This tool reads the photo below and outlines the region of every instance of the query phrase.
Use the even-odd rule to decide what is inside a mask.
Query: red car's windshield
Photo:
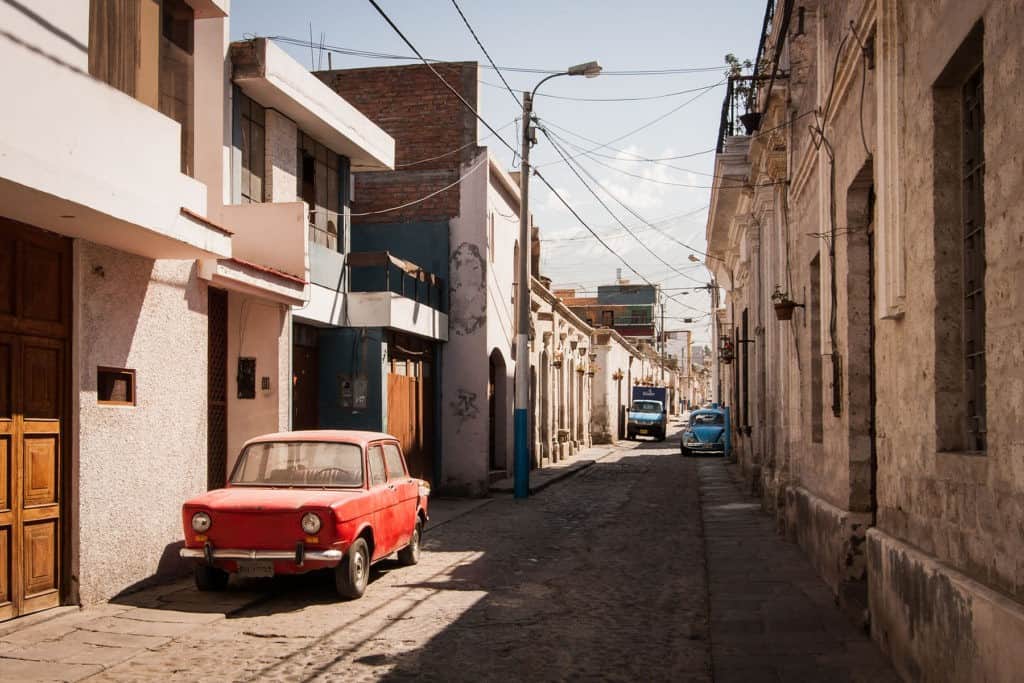
[[[348,443],[283,441],[250,444],[242,453],[233,471],[230,483],[236,485],[338,487],[361,487],[364,480],[362,451],[360,446]]]

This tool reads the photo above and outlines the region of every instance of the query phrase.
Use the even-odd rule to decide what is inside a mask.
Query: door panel
[[[0,217],[0,429],[0,620],[59,605],[62,586],[62,487],[65,417],[68,403],[66,339],[69,333],[71,241]]]

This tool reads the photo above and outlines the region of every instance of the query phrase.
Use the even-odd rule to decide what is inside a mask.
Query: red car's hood
[[[282,512],[313,508],[331,508],[365,492],[361,489],[341,489],[271,488],[240,486],[213,490],[190,499],[185,503],[186,507],[194,506],[216,511],[253,511]]]

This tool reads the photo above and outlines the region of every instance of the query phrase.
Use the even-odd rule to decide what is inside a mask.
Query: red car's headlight
[[[301,518],[301,526],[304,532],[310,535],[316,534],[321,528],[322,522],[319,516],[312,512],[308,512]]]
[[[192,517],[191,524],[194,531],[201,534],[206,533],[212,525],[212,519],[208,513],[200,511],[195,513]]]

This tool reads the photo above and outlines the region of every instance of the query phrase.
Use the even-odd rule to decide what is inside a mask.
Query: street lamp
[[[530,325],[530,289],[531,269],[529,224],[530,218],[528,197],[530,172],[529,157],[531,145],[536,142],[535,129],[531,124],[533,99],[539,87],[549,80],[561,76],[583,76],[589,79],[598,76],[603,68],[596,60],[569,67],[565,72],[549,75],[537,83],[531,92],[523,92],[523,130],[521,147],[520,196],[520,218],[519,235],[520,253],[517,289],[517,321],[514,420],[514,498],[526,498],[529,494],[529,472],[530,468],[528,423],[529,383],[528,336]]]

